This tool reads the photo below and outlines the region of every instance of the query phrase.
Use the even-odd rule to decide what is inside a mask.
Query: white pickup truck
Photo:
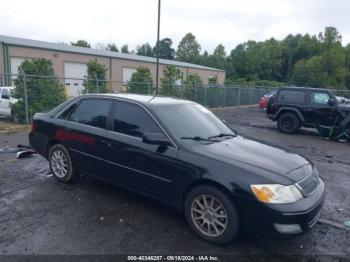
[[[18,100],[11,97],[11,93],[14,87],[10,87],[6,86],[7,87],[0,87],[0,116],[10,117],[11,115],[11,103],[14,103]]]

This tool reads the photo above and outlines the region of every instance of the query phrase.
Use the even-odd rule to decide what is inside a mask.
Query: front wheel
[[[51,147],[49,154],[49,162],[51,171],[56,179],[62,182],[66,183],[71,181],[74,177],[74,172],[72,162],[69,154],[66,148],[61,144],[57,144]]]
[[[225,193],[215,187],[205,185],[199,186],[191,190],[188,194],[185,201],[185,213],[186,219],[193,232],[205,240],[215,244],[226,244],[236,238],[240,230],[240,222],[238,213],[233,203]]]

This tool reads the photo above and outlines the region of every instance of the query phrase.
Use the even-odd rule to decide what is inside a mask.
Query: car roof
[[[167,97],[163,96],[153,96],[149,95],[131,94],[126,93],[120,94],[111,94],[105,93],[107,94],[96,94],[82,95],[81,98],[86,97],[100,97],[113,98],[117,98],[122,99],[128,101],[133,101],[147,106],[152,105],[165,105],[178,104],[193,103],[193,101],[186,100],[178,98]]]

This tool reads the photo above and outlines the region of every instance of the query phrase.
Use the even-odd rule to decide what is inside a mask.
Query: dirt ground
[[[294,135],[286,135],[278,132],[275,123],[267,119],[264,113],[255,107],[245,108],[215,109],[215,113],[229,124],[243,136],[281,147],[300,154],[313,161],[326,185],[326,200],[320,221],[308,234],[288,239],[283,239],[266,236],[243,236],[226,246],[216,246],[205,242],[193,235],[186,224],[183,215],[169,208],[148,199],[129,192],[83,176],[71,184],[63,184],[56,181],[50,173],[47,161],[39,156],[17,160],[14,153],[0,153],[0,255],[50,255],[69,254],[73,255],[148,254],[178,255],[183,254],[231,255],[235,258],[248,255],[252,259],[280,255],[293,256],[315,256],[319,259],[327,261],[335,256],[350,258],[350,230],[344,226],[344,222],[350,219],[350,142],[343,143],[326,140],[320,137],[312,129],[305,129]],[[15,147],[20,143],[28,144],[28,132],[0,133],[0,148]]]

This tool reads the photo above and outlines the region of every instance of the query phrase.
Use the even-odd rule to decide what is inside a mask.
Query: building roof
[[[156,58],[116,52],[104,50],[89,48],[72,46],[67,44],[63,44],[41,41],[29,39],[20,38],[8,36],[0,35],[0,42],[9,45],[34,48],[47,49],[56,51],[67,52],[89,55],[106,57],[110,57],[120,59],[152,63],[156,63]],[[159,64],[170,65],[199,69],[205,70],[218,71],[224,72],[224,70],[203,66],[185,62],[170,60],[163,59],[159,59]]]

